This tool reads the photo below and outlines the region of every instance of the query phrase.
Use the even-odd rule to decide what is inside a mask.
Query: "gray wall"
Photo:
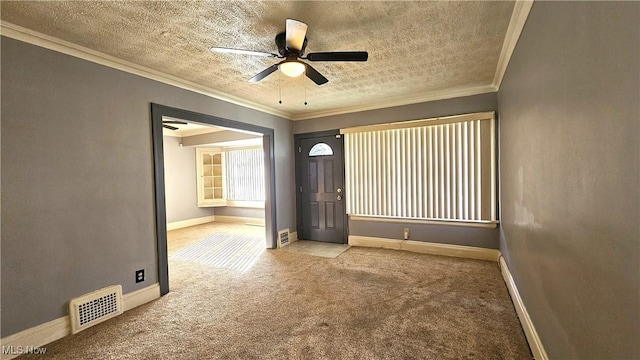
[[[512,58],[499,93],[501,145],[502,220],[501,249],[546,350],[552,359],[634,359],[640,357],[639,271],[640,257],[640,140],[640,47],[640,3],[584,2],[535,2]]]
[[[404,233],[404,228],[408,228],[410,233],[409,240],[416,241],[480,247],[483,248],[498,249],[499,243],[499,235],[498,228],[491,229],[459,226],[405,223],[398,223],[378,222],[355,220],[349,220],[349,234],[353,235],[384,238],[402,240]]]
[[[497,93],[489,93],[478,95],[443,100],[347,114],[294,122],[294,133],[304,133],[366,125],[412,120],[488,111],[498,111]],[[403,239],[403,231],[406,226],[410,228],[411,240],[498,249],[499,243],[498,231],[494,229],[449,226],[441,225],[419,225],[413,224],[364,221],[349,221],[349,235],[367,236],[396,239]]]
[[[183,137],[182,142],[184,146],[205,146],[205,145],[218,143],[230,141],[251,139],[256,138],[256,135],[238,132],[230,131],[220,131],[218,132],[210,133],[198,135]]]
[[[163,141],[165,177],[166,212],[167,222],[169,223],[214,215],[214,208],[210,207],[197,207],[197,191],[196,180],[197,176],[196,167],[196,147],[179,147],[182,139],[178,137],[164,136]]]
[[[246,217],[253,218],[265,218],[265,208],[253,208],[231,207],[218,207],[215,211],[215,215],[226,216]],[[291,228],[290,227],[290,231],[294,231],[295,227]]]
[[[156,283],[157,278],[150,102],[157,103],[275,129],[275,148],[277,228],[295,228],[295,203],[287,190],[294,187],[292,125],[290,121],[27,44],[3,37],[1,42],[2,64],[1,98],[2,234],[1,272],[1,338],[65,315],[69,299],[111,284],[122,284],[125,293]],[[146,282],[134,284],[134,270],[146,268]]]
[[[367,125],[386,123],[464,114],[469,113],[487,111],[497,111],[498,107],[497,97],[496,93],[489,93],[479,95],[455,98],[401,106],[365,111],[306,120],[294,121],[294,133],[304,133],[328,130]]]

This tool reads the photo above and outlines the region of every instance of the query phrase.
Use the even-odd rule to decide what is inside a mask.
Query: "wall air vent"
[[[122,289],[121,285],[113,285],[87,294],[71,300],[69,304],[69,308],[71,331],[74,334],[85,329],[116,316],[122,314],[123,310],[122,301]]]
[[[289,244],[289,229],[287,228],[280,231],[278,231],[278,247],[282,247]]]

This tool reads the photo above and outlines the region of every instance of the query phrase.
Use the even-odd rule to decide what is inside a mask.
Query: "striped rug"
[[[192,262],[244,272],[252,266],[266,247],[264,238],[235,234],[217,233],[189,246],[173,255],[172,259]]]

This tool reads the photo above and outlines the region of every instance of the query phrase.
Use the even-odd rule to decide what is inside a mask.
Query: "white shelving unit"
[[[218,148],[196,148],[197,170],[197,194],[198,198],[197,207],[205,207],[226,206],[226,195],[224,165],[224,158],[222,149]]]

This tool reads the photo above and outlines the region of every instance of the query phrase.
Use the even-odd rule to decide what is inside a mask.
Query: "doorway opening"
[[[254,255],[266,248],[276,248],[275,181],[273,147],[273,129],[168,107],[156,104],[151,104],[154,159],[157,246],[158,256],[158,277],[162,296],[169,292],[167,230],[203,223],[195,227],[205,227],[209,219],[219,218],[243,223],[225,224],[215,230],[225,229],[228,234],[215,234],[217,238],[207,239],[186,249],[184,256],[199,256],[207,261],[221,261],[216,254],[205,253],[213,248],[204,244],[208,239],[224,250],[224,262],[229,260],[229,249],[245,249],[244,258],[252,250]],[[261,234],[264,242],[256,248],[255,241],[250,244],[254,250],[247,249],[247,234]],[[242,182],[238,177],[247,166],[261,171],[261,176],[242,176]],[[234,262],[240,269],[249,265],[251,259],[240,259]],[[191,204],[184,198],[183,186],[190,187]],[[191,162],[180,161],[179,156],[193,158]],[[192,174],[179,174],[182,170]]]

